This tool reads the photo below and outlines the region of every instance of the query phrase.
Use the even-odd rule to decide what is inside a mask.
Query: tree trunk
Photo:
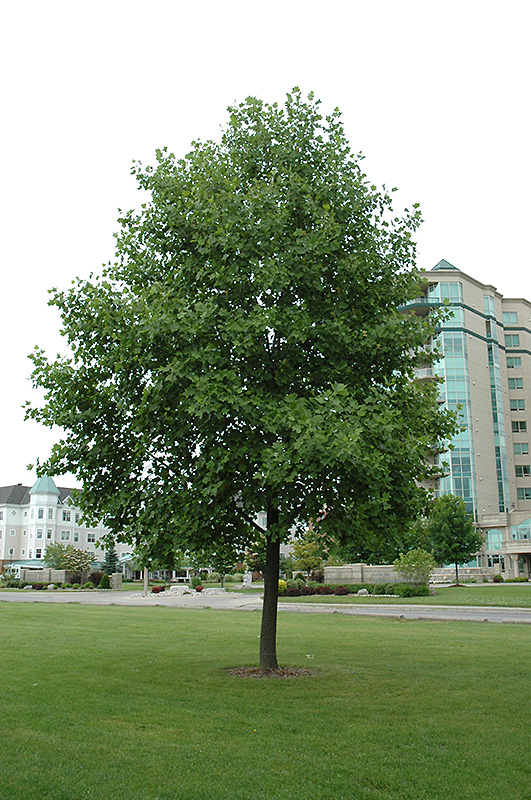
[[[276,640],[277,618],[280,543],[278,539],[273,540],[270,534],[266,537],[266,562],[264,574],[264,593],[260,640],[260,669],[278,670],[278,664],[276,652]],[[268,531],[272,523],[278,523],[278,508],[267,507],[267,523]]]
[[[456,561],[455,565],[455,569],[456,577],[455,582],[456,586],[459,585],[458,570],[458,565]]]

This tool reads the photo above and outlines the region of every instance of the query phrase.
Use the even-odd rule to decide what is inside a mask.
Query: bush
[[[104,589],[109,589],[110,587],[110,577],[107,573],[103,574],[99,583],[99,587],[97,588]]]
[[[300,590],[306,585],[304,581],[297,579],[288,579],[287,581],[286,579],[287,588],[295,588]]]
[[[322,570],[316,570],[311,572],[311,580],[314,582],[321,584],[324,582],[324,571]]]
[[[46,584],[39,582],[37,582],[32,584],[32,588],[36,590],[43,590],[46,585]]]
[[[153,586],[151,590],[152,593],[157,594],[164,591],[164,586]]]
[[[72,587],[72,583],[68,582],[65,582],[63,586],[64,589],[71,589]]]
[[[334,589],[331,585],[324,584],[319,587],[318,592],[319,594],[324,595],[329,595],[334,594]]]
[[[209,582],[216,582],[214,583],[220,582],[220,574],[216,572],[213,572],[209,574],[208,579]]]
[[[278,591],[279,595],[282,595],[286,593],[287,587],[286,581],[282,579],[279,579],[278,584]]]
[[[510,578],[506,578],[504,582],[513,583],[529,582],[528,581],[528,577],[524,576],[518,576],[520,577]]]
[[[88,581],[80,587],[83,589],[94,589],[94,584],[91,582],[93,581]]]
[[[290,597],[302,596],[301,595],[301,590],[296,587],[288,587],[285,592],[285,596]]]
[[[346,586],[342,585],[337,585],[334,590],[334,594],[337,596],[344,596],[349,594],[349,592]]]
[[[300,591],[302,596],[307,596],[314,595],[318,593],[318,590],[310,586],[305,586],[300,589]]]
[[[401,597],[407,598],[405,597],[429,596],[430,592],[427,584],[420,584],[418,585],[407,583],[396,584],[397,594]]]
[[[304,576],[301,572],[297,572],[294,576],[295,581],[296,580],[300,580],[304,582],[304,585],[306,582]]]
[[[495,574],[493,578],[493,582],[498,583],[504,582],[504,578],[499,574]]]
[[[201,592],[202,592],[204,587],[200,584],[195,586],[195,591],[200,593]]]
[[[88,581],[92,582],[94,586],[95,587],[99,587],[101,581],[104,573],[99,571],[93,571],[89,576]]]
[[[72,588],[77,590],[78,588],[79,590],[80,584],[77,582],[73,584]]]

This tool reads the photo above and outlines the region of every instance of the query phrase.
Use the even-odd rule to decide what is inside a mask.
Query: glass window
[[[494,316],[495,314],[495,307],[494,298],[489,295],[484,295],[484,309],[487,314]]]
[[[74,531],[73,536],[73,540],[74,542],[78,542],[79,540],[79,533],[78,531]]]
[[[48,519],[51,520],[53,519],[53,510],[54,509],[50,508],[48,510]]]
[[[71,512],[72,511],[63,509],[62,514],[62,521],[65,522],[70,522],[71,520]]]
[[[528,455],[529,453],[529,445],[526,441],[525,443],[514,443],[513,448],[514,446],[514,453],[517,455]]]
[[[531,539],[531,519],[525,520],[517,526],[512,526],[511,531],[512,539]]]
[[[16,531],[12,529],[10,531],[10,536],[14,536],[16,535]]]
[[[505,343],[506,347],[512,348],[520,346],[520,336],[517,334],[506,334],[505,337]]]
[[[527,430],[527,422],[525,421],[512,421],[512,431],[513,433],[517,433],[526,432]]]
[[[95,533],[91,532],[88,532],[87,535],[87,542],[90,543],[95,543],[96,539]]]
[[[39,507],[37,517],[39,519],[43,519],[44,517],[44,509]]]
[[[41,529],[37,529],[36,538],[38,539],[42,539],[43,537],[43,530]]]
[[[61,541],[69,541],[70,539],[70,531],[66,531],[62,530],[60,535]]]
[[[509,390],[519,390],[523,389],[523,378],[509,378],[508,380],[508,384]]]
[[[531,487],[526,487],[522,488],[518,488],[517,491],[517,499],[520,500],[530,500],[531,498]]]
[[[515,465],[515,469],[516,477],[527,477],[531,476],[531,466],[529,465]]]
[[[3,516],[4,512],[2,511],[0,511],[0,520],[3,520]]]
[[[35,554],[36,559],[41,559],[42,555],[42,550],[41,548],[37,548]]]
[[[51,540],[52,536],[52,532],[51,529],[47,529],[47,540]]]
[[[509,369],[516,368],[521,368],[522,366],[522,361],[521,357],[513,357],[515,356],[509,357],[508,355],[507,360],[507,366]]]
[[[513,411],[525,411],[525,400],[523,399],[511,399],[510,402],[510,410]]]
[[[486,535],[486,546],[488,551],[492,551],[497,552],[501,551],[502,547],[503,533],[499,530],[489,530]]]
[[[518,325],[518,319],[517,312],[511,311],[510,312],[504,311],[503,314],[503,325]]]

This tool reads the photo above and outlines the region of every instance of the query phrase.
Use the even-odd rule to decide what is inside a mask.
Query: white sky
[[[280,101],[295,84],[321,98],[325,112],[339,106],[353,150],[365,153],[364,167],[371,181],[399,187],[397,205],[420,202],[425,221],[418,235],[418,267],[431,269],[442,257],[482,281],[494,284],[505,296],[531,297],[531,266],[528,241],[530,213],[530,46],[531,4],[525,0],[449,0],[442,4],[426,0],[274,1],[258,4],[236,0],[187,4],[165,0],[94,0],[89,5],[55,0],[22,0],[5,5],[0,19],[1,113],[0,131],[2,167],[0,180],[1,260],[0,344],[2,353],[0,485],[34,482],[26,464],[46,457],[55,434],[23,419],[22,402],[36,397],[28,381],[32,366],[26,357],[37,344],[53,356],[61,349],[58,314],[47,306],[47,290],[54,286],[66,288],[75,276],[86,277],[111,258],[118,208],[134,207],[139,198],[129,169],[134,158],[153,163],[155,148],[167,146],[178,155],[184,154],[192,140],[218,137],[229,104],[254,94],[269,102]],[[74,485],[68,476],[57,483]]]

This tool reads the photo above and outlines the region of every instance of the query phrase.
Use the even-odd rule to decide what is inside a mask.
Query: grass
[[[457,587],[451,586],[438,586],[434,587],[435,594],[425,597],[402,598],[391,596],[381,596],[375,595],[365,596],[349,595],[345,596],[325,595],[315,595],[303,597],[281,597],[280,602],[361,604],[365,605],[380,604],[451,605],[474,606],[499,606],[531,608],[531,583],[518,583],[512,584],[467,585]]]
[[[5,603],[1,605],[2,717],[0,797],[11,798],[122,800],[332,800],[523,800],[531,798],[531,777],[525,689],[531,678],[531,630],[528,626],[443,623],[283,614],[279,621],[279,652],[285,665],[312,667],[316,676],[288,681],[243,679],[228,676],[228,667],[256,663],[260,615],[247,612]]]

